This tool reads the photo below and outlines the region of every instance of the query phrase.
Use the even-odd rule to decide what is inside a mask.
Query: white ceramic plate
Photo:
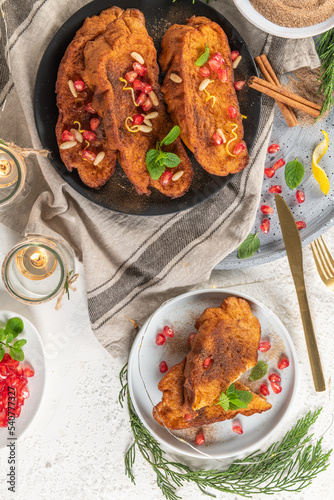
[[[0,311],[0,323],[6,323],[10,318],[15,317],[21,318],[24,324],[24,329],[17,339],[23,338],[27,339],[27,343],[23,348],[25,355],[25,360],[20,363],[24,366],[25,362],[35,369],[35,376],[28,378],[28,388],[31,396],[26,400],[22,408],[20,416],[15,421],[15,436],[11,436],[18,438],[24,433],[34,419],[40,405],[43,395],[45,383],[45,357],[42,342],[39,333],[31,322],[21,315],[10,311]],[[0,428],[0,448],[7,445],[8,432],[7,428]]]
[[[290,28],[281,26],[271,22],[260,14],[251,4],[250,0],[234,0],[235,5],[245,18],[254,25],[263,31],[284,38],[305,38],[314,36],[322,33],[330,29],[334,26],[334,16],[332,16],[324,22],[315,25],[299,28]]]
[[[297,362],[296,353],[289,334],[279,319],[266,307],[256,300],[246,295],[223,289],[206,290],[205,289],[186,293],[163,304],[147,321],[139,332],[132,347],[129,359],[128,378],[130,395],[137,414],[152,435],[172,451],[198,458],[223,458],[238,455],[256,447],[273,432],[286,416],[295,396],[297,383]],[[273,348],[266,353],[259,353],[259,357],[269,364],[269,373],[277,368],[277,362],[281,354],[286,353],[291,365],[280,373],[281,377],[282,392],[276,396],[271,390],[267,399],[273,405],[270,410],[262,414],[256,414],[249,417],[238,417],[244,432],[241,436],[233,433],[231,420],[204,426],[206,444],[198,447],[192,445],[199,428],[171,432],[157,423],[152,416],[152,407],[161,400],[161,393],[156,386],[163,376],[159,370],[159,363],[163,360],[167,362],[169,368],[180,362],[189,351],[188,336],[194,329],[195,321],[207,307],[217,307],[229,296],[243,297],[250,302],[254,315],[260,320],[262,331],[261,337],[270,339]],[[157,334],[165,325],[172,327],[175,332],[175,338],[168,338],[163,346],[156,346],[155,339]],[[247,384],[255,393],[267,377],[259,381]],[[176,437],[184,439],[187,443],[179,441]],[[249,371],[245,376],[248,382]]]

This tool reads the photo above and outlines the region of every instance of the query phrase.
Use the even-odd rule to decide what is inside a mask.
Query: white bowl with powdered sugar
[[[265,17],[253,6],[256,5],[256,0],[234,0],[235,6],[247,20],[260,29],[268,33],[284,38],[303,38],[312,37],[320,34],[334,27],[334,15],[332,15],[322,22],[308,26],[298,27],[289,27],[274,23],[267,18],[276,19],[278,23],[280,14],[276,5],[275,7],[275,1],[266,3],[265,8],[268,14],[268,18]],[[307,7],[305,6],[305,11],[308,15],[312,15],[310,10],[306,11]],[[298,19],[296,18],[296,24],[298,24]],[[333,0],[326,0],[330,3]],[[297,8],[293,10],[297,13]],[[299,10],[300,14],[302,13],[299,7]],[[293,20],[291,16],[292,23],[293,25]]]

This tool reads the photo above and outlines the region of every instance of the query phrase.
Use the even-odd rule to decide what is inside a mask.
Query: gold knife
[[[297,294],[301,315],[309,357],[315,388],[318,393],[326,389],[321,363],[314,331],[306,293],[303,268],[302,246],[300,236],[292,213],[285,201],[280,195],[275,194],[275,200],[284,242],[290,267],[294,282]]]

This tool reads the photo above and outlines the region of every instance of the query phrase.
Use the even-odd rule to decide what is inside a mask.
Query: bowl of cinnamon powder
[[[285,38],[305,38],[320,34],[334,27],[334,0],[234,0],[235,5],[247,20],[262,30],[268,33]]]

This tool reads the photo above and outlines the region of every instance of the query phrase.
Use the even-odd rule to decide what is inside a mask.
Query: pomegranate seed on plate
[[[144,76],[147,72],[147,68],[143,65],[137,62],[134,62],[133,65],[133,70],[139,74],[137,75]]]
[[[139,91],[143,90],[145,84],[140,80],[136,79],[133,82],[133,88],[134,90]]]
[[[224,143],[224,140],[220,134],[216,132],[216,133],[213,134],[212,139],[215,145],[220,145]]]
[[[75,81],[74,84],[75,89],[79,92],[82,92],[83,91],[85,87],[85,83],[83,81],[79,80],[77,81]]]
[[[223,56],[218,52],[217,52],[213,55],[213,59],[217,60],[220,64],[224,64],[225,62]]]
[[[242,153],[246,148],[246,147],[243,143],[239,143],[234,146],[233,153],[234,155],[238,155]]]
[[[144,120],[144,116],[140,114],[136,114],[138,115],[134,115],[132,125],[140,125],[142,124]]]
[[[269,395],[269,391],[268,387],[264,384],[263,383],[260,387],[260,391],[262,395],[267,396]]]
[[[243,430],[240,424],[233,424],[232,427],[232,431],[240,435],[243,434]]]
[[[237,90],[241,90],[244,86],[246,82],[244,81],[235,81],[234,84],[234,88]]]
[[[198,434],[195,439],[195,444],[197,445],[201,445],[205,443],[205,438],[203,434]]]
[[[85,108],[86,111],[92,114],[95,114],[96,112],[97,111],[93,108],[91,103],[88,103]]]
[[[278,160],[272,167],[273,170],[275,171],[285,165],[285,162],[282,158]]]
[[[160,181],[161,185],[165,186],[169,184],[173,176],[172,172],[166,170],[162,175],[161,174]]]
[[[299,203],[303,203],[305,200],[305,195],[303,191],[299,190],[297,190],[296,193],[296,198],[298,202]]]
[[[188,413],[189,414],[185,414],[184,416],[185,420],[188,420],[189,421],[193,419],[193,415],[192,415]]]
[[[225,68],[219,68],[217,72],[220,80],[225,83],[228,81],[228,76],[227,69]]]
[[[144,112],[145,110],[145,112],[150,110],[153,106],[152,99],[151,101],[150,97],[146,97],[148,98],[142,103],[142,108]]]
[[[92,118],[90,121],[90,129],[94,132],[99,125],[100,124],[100,120],[97,118]]]
[[[203,368],[207,369],[208,368],[212,366],[214,362],[214,360],[212,358],[208,357],[203,361]]]
[[[85,160],[92,162],[95,160],[96,156],[93,152],[87,150],[83,150],[81,154],[82,158]]]
[[[33,377],[35,374],[35,372],[33,368],[29,366],[26,366],[23,371],[24,377]]]
[[[210,74],[211,73],[209,68],[203,66],[201,67],[200,68],[200,72],[203,77],[208,77]]]
[[[280,360],[278,364],[278,369],[282,370],[288,367],[289,365],[289,361],[284,355]]]
[[[238,57],[240,53],[238,52],[240,51],[232,51],[231,56],[232,63],[237,57]]]
[[[141,92],[139,96],[136,100],[136,104],[141,105],[145,102],[148,97],[147,96],[144,92]]]
[[[161,373],[166,373],[168,370],[168,366],[166,362],[164,361],[162,361],[159,365],[159,369]]]
[[[275,170],[271,168],[265,168],[264,171],[265,175],[269,178],[272,178],[274,176],[275,172]]]
[[[233,106],[229,106],[227,109],[228,113],[230,118],[233,119],[237,116],[237,111],[235,107]]]
[[[280,185],[276,185],[269,187],[269,193],[282,193],[282,186]]]
[[[16,375],[21,376],[22,376],[23,372],[23,369],[21,365],[18,365],[15,370],[16,374]]]
[[[196,336],[196,332],[191,332],[188,337],[188,344],[190,344],[195,336]]]
[[[210,67],[213,71],[217,71],[220,67],[221,65],[216,59],[210,58],[212,59],[209,59],[208,63]]]
[[[145,83],[143,87],[143,91],[147,94],[153,90],[153,88],[151,84]]]
[[[131,71],[125,74],[125,78],[129,83],[133,83],[136,79],[138,75],[137,72],[133,71]]]
[[[174,333],[173,329],[172,329],[168,326],[164,326],[163,331],[163,333],[165,336],[173,338],[174,337]]]
[[[62,141],[66,142],[69,141],[74,141],[76,140],[75,135],[67,130],[64,130],[61,137]]]
[[[157,334],[156,338],[155,343],[160,346],[164,344],[166,340],[166,338],[161,332]]]
[[[95,140],[96,138],[96,134],[92,133],[94,132],[88,131],[84,131],[83,134],[83,139],[86,141],[91,142]]]
[[[267,205],[262,205],[260,209],[263,214],[272,214],[274,213],[274,209],[271,207]]]
[[[303,221],[296,221],[296,223],[298,230],[300,230],[304,228],[306,228],[306,223]]]
[[[278,152],[280,149],[280,145],[278,144],[272,144],[268,147],[267,151],[270,155],[271,154]]]
[[[263,219],[262,223],[261,221],[260,229],[266,234],[268,234],[270,229],[270,221],[267,219]]]
[[[274,382],[279,383],[281,382],[281,378],[277,373],[273,373],[271,374],[270,374],[268,378],[270,382]]]
[[[20,415],[21,411],[21,407],[17,407],[15,410],[15,418],[18,418]]]
[[[281,385],[275,382],[271,382],[271,386],[273,391],[275,394],[279,394],[282,390],[282,389]]]
[[[271,349],[271,343],[268,341],[261,341],[259,344],[258,350],[261,352],[266,352]]]
[[[20,394],[23,399],[28,399],[30,394],[29,391],[27,387],[26,387],[21,390],[21,394]]]

